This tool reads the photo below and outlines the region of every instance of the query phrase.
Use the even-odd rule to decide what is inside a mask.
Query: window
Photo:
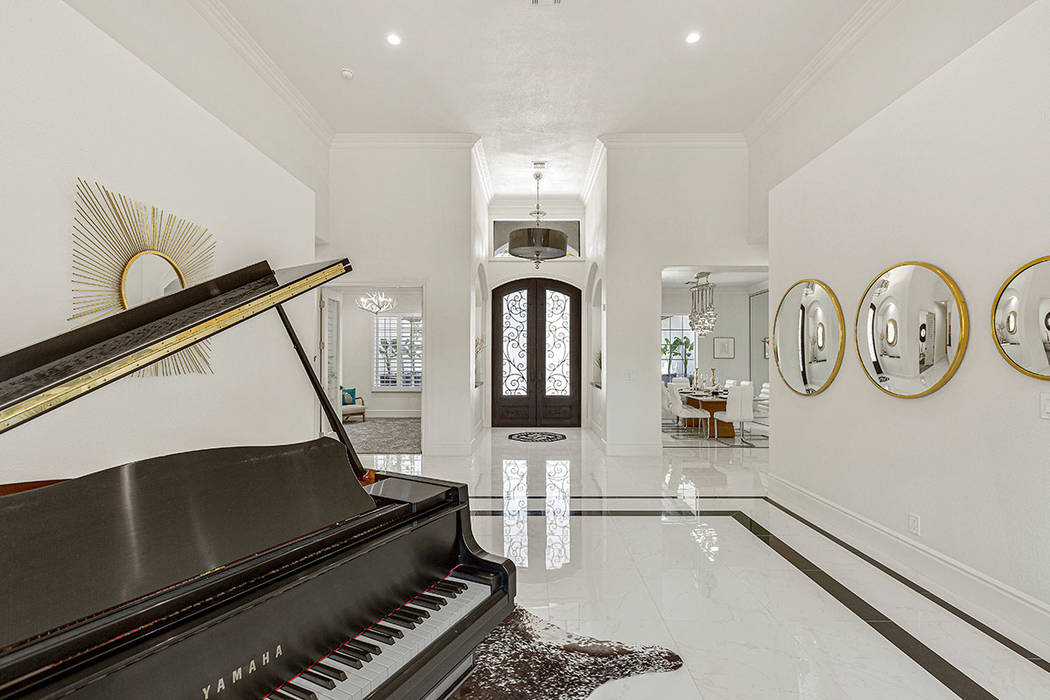
[[[1007,317],[1007,321],[1006,326],[1007,330],[1011,335],[1016,334],[1017,330],[1017,311],[1010,311]]]
[[[898,335],[897,333],[898,329],[896,319],[889,319],[887,322],[885,335],[887,344],[892,347],[896,345]]]
[[[418,389],[422,387],[423,358],[423,328],[422,317],[418,314],[377,315],[375,323],[374,368],[374,387],[378,389]]]

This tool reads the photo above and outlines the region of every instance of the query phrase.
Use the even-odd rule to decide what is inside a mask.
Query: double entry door
[[[581,418],[580,337],[581,290],[551,279],[533,278],[506,283],[493,291],[492,318],[492,426],[497,427],[579,427]]]

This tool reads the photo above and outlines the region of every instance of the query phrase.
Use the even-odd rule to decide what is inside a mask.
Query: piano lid
[[[26,640],[84,623],[147,597],[220,574],[230,566],[375,510],[373,499],[365,493],[349,466],[345,446],[329,437],[298,444],[207,449],[141,460],[31,491],[0,497],[0,529],[4,540],[0,552],[0,598],[6,607],[0,622],[0,657]]]
[[[0,357],[0,433],[174,353],[344,274],[351,269],[347,259],[316,263],[275,271],[264,261],[183,290]]]

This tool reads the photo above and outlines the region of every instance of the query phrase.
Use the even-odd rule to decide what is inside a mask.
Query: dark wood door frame
[[[581,388],[581,291],[572,285],[547,278],[530,278],[508,282],[492,291],[492,384],[491,417],[493,427],[580,427],[582,395]],[[546,302],[548,289],[568,296],[570,313],[569,334],[569,375],[567,396],[547,396],[545,392],[546,380]],[[524,351],[519,353],[519,359],[525,358],[527,369],[525,376],[510,378],[510,385],[524,388],[524,395],[508,396],[503,395],[504,305],[511,294],[510,303],[518,303],[524,297],[527,309],[517,315],[518,319],[509,329],[518,334],[524,331],[527,337]]]

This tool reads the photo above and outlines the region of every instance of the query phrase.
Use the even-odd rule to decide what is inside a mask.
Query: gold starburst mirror
[[[215,243],[206,229],[197,224],[114,192],[97,183],[92,185],[78,179],[76,188],[72,260],[73,314],[70,319],[88,323],[178,291],[208,279],[211,275]],[[205,340],[141,370],[138,375],[164,375],[198,373],[210,373],[210,342]]]

